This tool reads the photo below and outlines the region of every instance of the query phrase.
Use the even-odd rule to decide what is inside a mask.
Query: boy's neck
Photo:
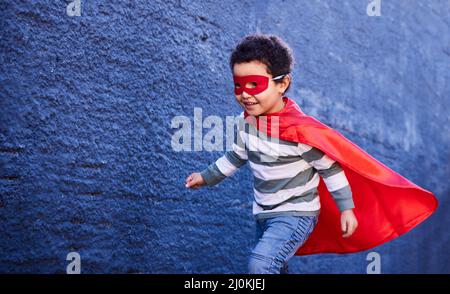
[[[267,114],[271,114],[279,112],[285,108],[286,104],[285,100],[284,99],[283,100],[284,96],[282,96],[278,104],[277,103],[278,107],[273,110],[272,111],[267,113]]]

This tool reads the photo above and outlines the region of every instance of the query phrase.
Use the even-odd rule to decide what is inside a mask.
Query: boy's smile
[[[276,79],[283,79],[283,82],[277,84],[273,81],[274,77],[267,73],[267,68],[264,63],[257,61],[250,61],[252,62],[240,63],[235,64],[233,68],[233,73],[235,85],[235,93],[236,99],[241,106],[246,110],[249,115],[257,116],[277,112],[284,108],[284,103],[282,99],[284,93],[290,82],[290,76],[277,76]]]

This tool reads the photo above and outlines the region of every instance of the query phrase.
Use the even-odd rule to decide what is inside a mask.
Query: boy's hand
[[[351,236],[357,228],[358,224],[357,220],[354,214],[352,209],[348,209],[341,212],[341,227],[344,239],[345,238],[347,238]]]
[[[186,185],[184,185],[188,188],[195,188],[195,189],[199,188],[205,184],[205,182],[203,178],[200,174],[201,173],[193,173],[187,177],[186,180]]]

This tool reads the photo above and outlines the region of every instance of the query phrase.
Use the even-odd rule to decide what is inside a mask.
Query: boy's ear
[[[282,88],[282,92],[284,93],[288,87],[291,81],[290,75],[286,75],[283,79],[281,85],[283,85]]]

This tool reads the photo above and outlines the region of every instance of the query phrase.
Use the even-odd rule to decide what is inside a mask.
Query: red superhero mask
[[[264,91],[268,88],[269,81],[269,77],[260,75],[248,75],[246,76],[233,76],[234,82],[234,90],[236,95],[240,95],[244,91],[250,95],[255,95],[260,93]],[[287,74],[283,74],[271,79],[272,80],[277,80],[282,78]]]

